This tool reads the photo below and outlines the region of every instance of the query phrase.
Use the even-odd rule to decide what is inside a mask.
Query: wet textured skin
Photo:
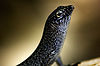
[[[43,35],[41,40],[38,46],[35,51],[34,51],[30,57],[29,57],[24,61],[20,64],[16,66],[49,66],[54,63],[57,59],[57,58],[59,55],[61,49],[63,45],[64,40],[67,32],[67,28],[68,28],[71,17],[72,12],[74,8],[72,5],[68,5],[70,6],[60,6],[51,13],[48,18],[45,25]]]

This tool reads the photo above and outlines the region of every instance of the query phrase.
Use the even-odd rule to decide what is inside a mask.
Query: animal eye
[[[58,11],[56,14],[57,17],[60,17],[62,13],[62,11]]]

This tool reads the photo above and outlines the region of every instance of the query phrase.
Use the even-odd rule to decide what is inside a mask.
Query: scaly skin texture
[[[41,40],[37,48],[36,49],[29,58],[28,57],[25,61],[18,65],[16,66],[49,66],[54,63],[59,55],[61,49],[63,45],[63,44],[66,34],[69,23],[71,17],[70,17],[72,12],[74,8],[72,5],[68,5],[70,6],[60,6],[51,13],[48,18],[45,25],[43,35]]]

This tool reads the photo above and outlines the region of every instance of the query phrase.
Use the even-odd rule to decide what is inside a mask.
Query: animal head
[[[70,5],[66,6],[62,6],[56,7],[58,8],[54,10],[49,16],[47,20],[47,22],[58,25],[66,23],[67,24],[66,22],[69,22],[70,18],[71,15],[74,8],[74,6]]]

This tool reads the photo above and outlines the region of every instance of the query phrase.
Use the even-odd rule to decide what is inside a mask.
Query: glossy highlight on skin
[[[38,46],[31,56],[29,57],[24,61],[20,64],[16,66],[49,66],[55,62],[59,56],[59,54],[63,45],[64,41],[66,35],[70,20],[71,20],[71,15],[74,8],[72,5],[68,5],[70,6],[60,6],[51,13],[47,19],[46,23],[45,24],[43,35],[41,40]]]

